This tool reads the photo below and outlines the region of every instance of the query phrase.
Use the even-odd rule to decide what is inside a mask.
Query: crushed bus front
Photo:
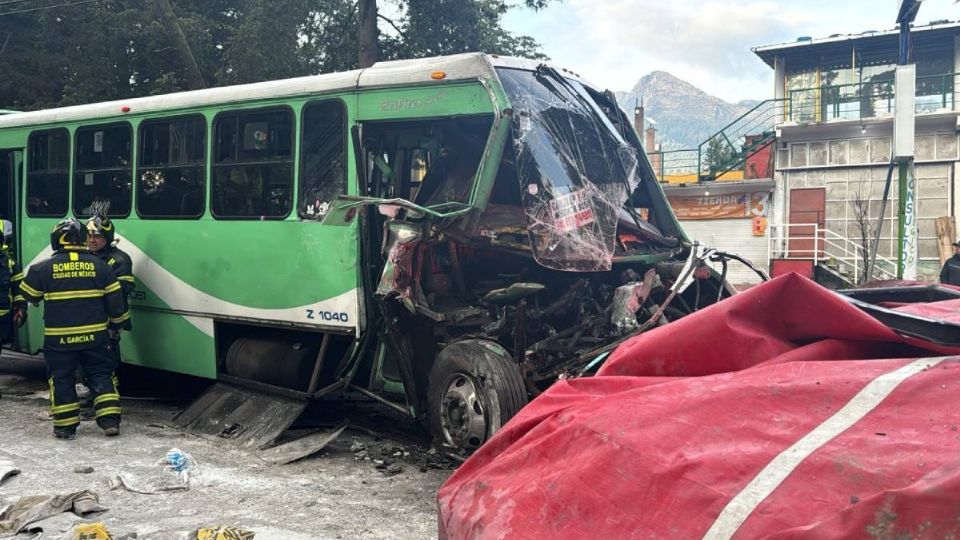
[[[382,395],[402,395],[413,414],[428,421],[434,433],[453,448],[474,451],[529,400],[558,379],[592,374],[607,353],[628,337],[686,316],[735,292],[706,262],[726,263],[729,256],[689,243],[676,220],[631,125],[608,93],[599,92],[575,76],[542,64],[510,59],[493,59],[497,79],[481,81],[494,106],[494,113],[359,125],[352,138],[368,196],[338,197],[323,223],[346,225],[358,216],[365,221],[366,265],[375,299],[372,329],[383,336],[372,379]]]

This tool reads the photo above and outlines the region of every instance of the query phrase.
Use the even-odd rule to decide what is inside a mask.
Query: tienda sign
[[[668,195],[669,202],[676,216],[680,220],[741,219],[767,215],[767,207],[769,203],[769,192],[763,192],[744,192],[718,195],[698,196],[680,196]]]

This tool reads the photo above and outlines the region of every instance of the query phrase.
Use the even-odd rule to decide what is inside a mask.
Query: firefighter
[[[87,246],[90,252],[104,260],[113,270],[122,288],[124,299],[124,307],[128,309],[128,300],[135,286],[131,259],[125,252],[116,247],[115,230],[114,224],[106,216],[96,215],[88,220],[86,224],[87,232]],[[132,323],[128,320],[123,324],[123,330],[132,330]]]
[[[44,356],[47,364],[55,437],[63,439],[74,439],[80,418],[75,382],[77,369],[82,367],[94,398],[97,424],[107,436],[119,435],[121,411],[115,373],[116,362],[108,332],[120,328],[129,317],[124,307],[121,286],[108,264],[86,249],[86,228],[73,218],[58,222],[51,234],[51,243],[54,253],[49,259],[31,266],[20,286],[24,298],[35,305],[44,300]]]
[[[132,262],[129,256],[123,251],[116,247],[115,226],[109,218],[102,214],[97,214],[86,221],[87,237],[87,247],[90,252],[104,260],[114,271],[123,293],[125,310],[129,311],[128,299],[135,285],[132,269]],[[121,361],[120,344],[120,332],[112,331],[108,334],[111,341],[111,348],[116,358],[118,369]],[[81,401],[81,417],[86,420],[96,417],[91,396]],[[132,330],[132,323],[129,318],[122,324],[121,329],[127,331]],[[83,384],[90,388],[85,376],[81,373]]]

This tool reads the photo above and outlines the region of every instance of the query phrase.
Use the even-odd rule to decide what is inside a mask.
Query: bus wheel
[[[461,451],[474,452],[527,403],[527,395],[518,366],[506,350],[496,343],[477,339],[469,339],[450,344],[439,353],[430,372],[428,392],[430,427],[435,436]]]

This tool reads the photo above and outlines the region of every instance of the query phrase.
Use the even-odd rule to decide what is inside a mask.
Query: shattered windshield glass
[[[514,152],[528,233],[534,256],[538,263],[548,268],[572,271],[605,271],[611,268],[615,246],[618,218],[621,209],[639,182],[637,151],[621,138],[582,85],[564,78],[551,68],[543,66],[535,72],[515,69],[498,69],[498,74],[512,104],[514,115],[512,126]]]

